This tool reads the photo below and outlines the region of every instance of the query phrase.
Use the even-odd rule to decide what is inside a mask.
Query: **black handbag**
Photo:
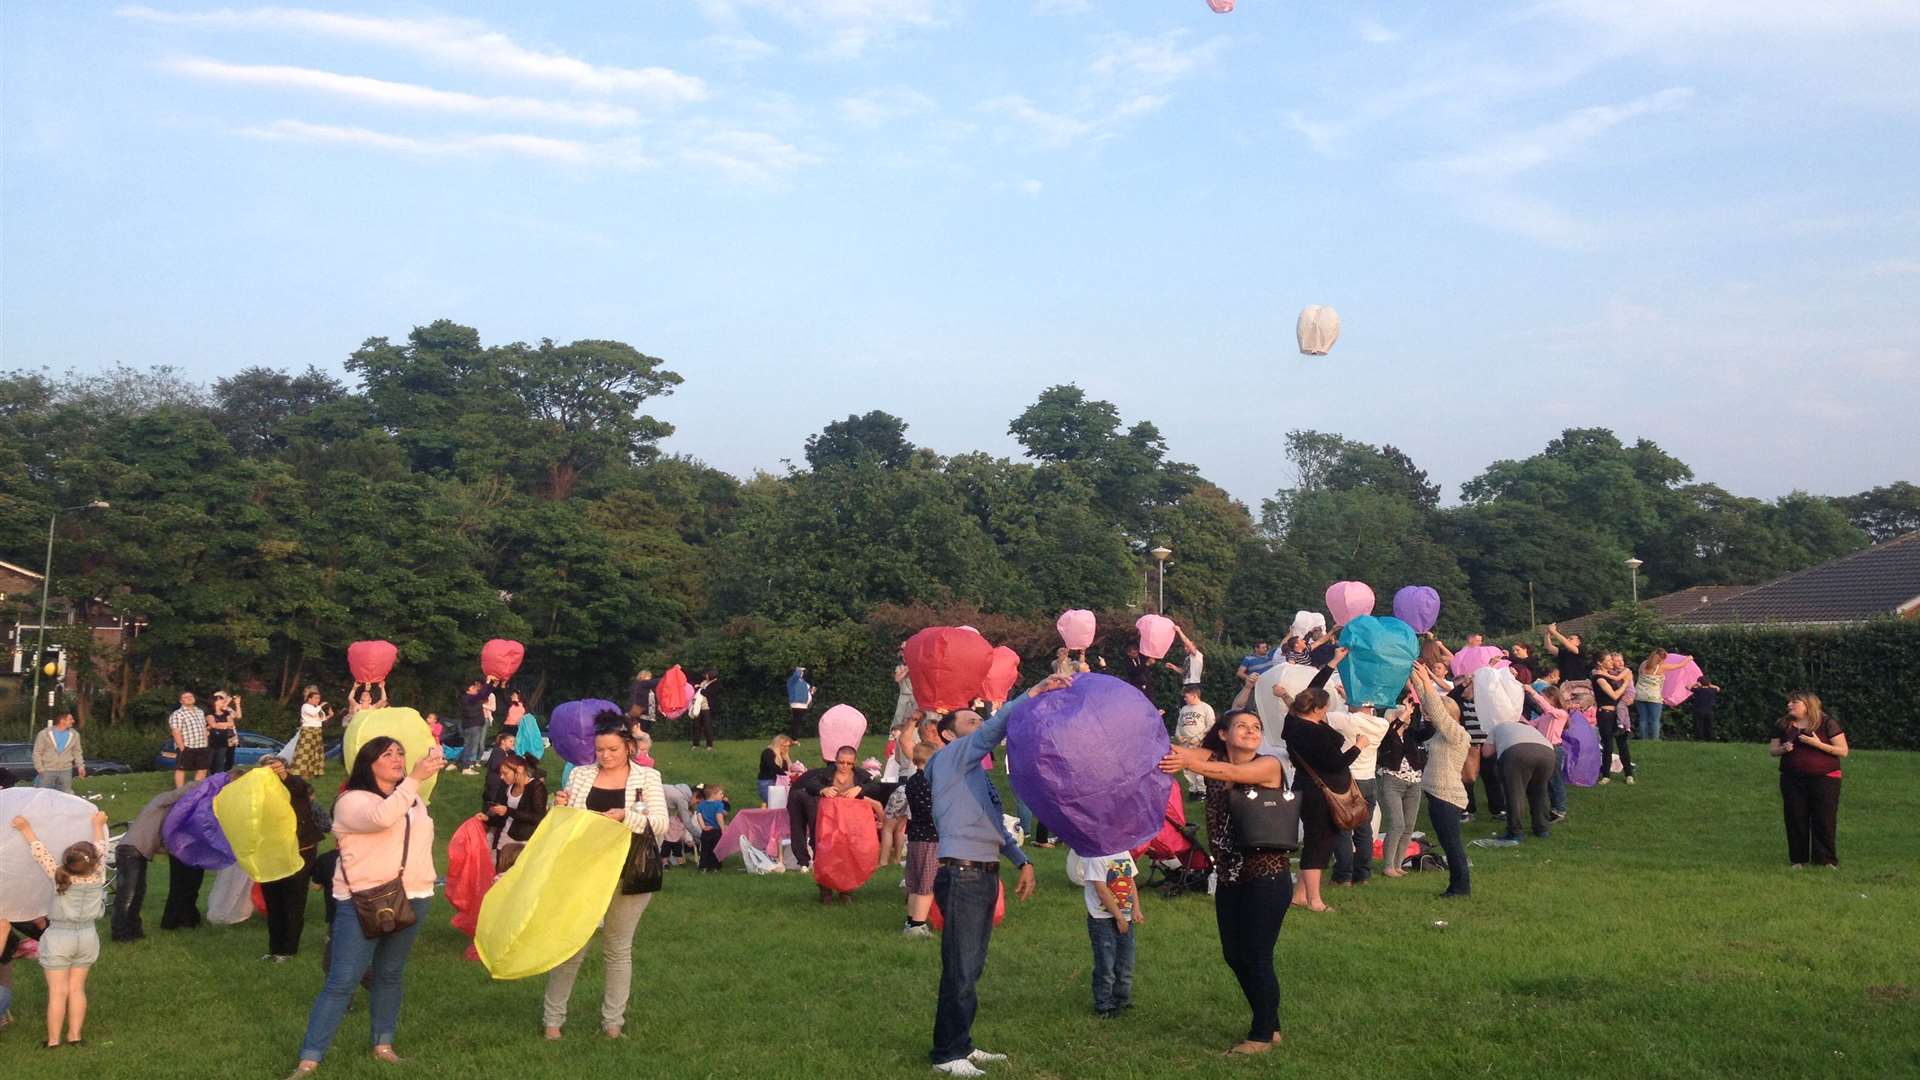
[[[1293,851],[1299,847],[1300,827],[1300,801],[1292,790],[1284,786],[1275,788],[1235,785],[1227,786],[1227,805],[1231,840],[1236,851]]]
[[[663,881],[663,863],[650,823],[643,832],[632,837],[626,861],[620,879],[620,894],[625,895],[638,895],[660,891]]]

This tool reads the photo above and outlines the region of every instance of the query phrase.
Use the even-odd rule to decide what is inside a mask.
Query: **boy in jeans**
[[[1088,911],[1088,927],[1093,954],[1092,983],[1095,1013],[1103,1019],[1114,1019],[1131,1006],[1131,993],[1136,941],[1131,929],[1145,922],[1135,884],[1137,865],[1129,852],[1083,859],[1085,900]]]

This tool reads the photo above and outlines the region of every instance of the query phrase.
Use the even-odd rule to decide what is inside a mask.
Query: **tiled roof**
[[[1646,599],[1643,603],[1652,608],[1668,621],[1688,621],[1681,618],[1701,609],[1706,605],[1734,597],[1753,589],[1753,585],[1702,585]],[[1563,633],[1589,633],[1607,613],[1593,613],[1569,620],[1562,620],[1559,625]]]
[[[1685,616],[1668,616],[1677,625],[1742,623],[1759,624],[1775,623],[1794,624],[1842,623],[1913,614],[1920,606],[1920,532],[1914,532],[1701,606]]]

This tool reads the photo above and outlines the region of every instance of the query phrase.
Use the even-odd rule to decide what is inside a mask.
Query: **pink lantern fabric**
[[[1356,581],[1340,581],[1330,586],[1325,595],[1327,609],[1335,625],[1345,625],[1357,617],[1371,614],[1376,600],[1373,590],[1364,583]]]
[[[904,645],[903,654],[909,673],[916,702],[922,709],[946,712],[970,707],[982,689],[992,661],[992,646],[975,629],[960,627],[930,627],[917,632]]]
[[[397,646],[385,640],[356,641],[347,648],[348,665],[355,681],[361,683],[376,683],[385,680],[391,672],[397,660]]]
[[[1207,0],[1209,8],[1216,14],[1225,14],[1233,12],[1235,4],[1235,0]]]
[[[1464,648],[1455,653],[1451,668],[1454,675],[1460,677],[1471,675],[1474,671],[1494,664],[1502,659],[1500,650],[1493,646],[1482,645]]]
[[[1702,670],[1692,658],[1681,654],[1669,654],[1665,663],[1684,661],[1682,666],[1667,673],[1664,681],[1662,697],[1664,705],[1671,707],[1678,706],[1691,697],[1694,684],[1702,677]]]
[[[1096,617],[1092,611],[1081,609],[1072,609],[1062,613],[1058,619],[1056,625],[1065,646],[1071,650],[1081,650],[1091,646],[1096,632]]]
[[[1164,659],[1175,637],[1175,624],[1170,620],[1157,614],[1149,614],[1141,617],[1136,624],[1139,635],[1139,647],[1142,654],[1153,659]]]
[[[1005,702],[1019,677],[1020,657],[1014,650],[1000,645],[993,650],[990,668],[983,686],[982,695],[989,702]]]
[[[1395,592],[1392,605],[1393,614],[1414,629],[1416,633],[1424,634],[1434,627],[1441,608],[1441,600],[1436,590],[1428,586],[1408,585]]]
[[[507,639],[492,639],[485,643],[481,651],[480,664],[483,674],[501,683],[509,681],[522,665],[526,650],[522,643]]]
[[[867,728],[867,718],[857,709],[845,703],[832,706],[822,714],[818,728],[822,761],[831,761],[841,747],[851,746],[857,750]]]

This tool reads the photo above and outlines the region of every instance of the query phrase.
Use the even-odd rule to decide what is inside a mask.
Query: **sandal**
[[[309,1076],[316,1071],[319,1066],[318,1062],[301,1061],[286,1080],[295,1080],[299,1078]]]
[[[1272,1049],[1274,1043],[1269,1041],[1244,1040],[1236,1044],[1225,1052],[1227,1056],[1249,1056],[1267,1053]]]
[[[377,1047],[372,1050],[371,1055],[375,1060],[392,1065],[402,1064],[403,1060],[391,1047]]]

